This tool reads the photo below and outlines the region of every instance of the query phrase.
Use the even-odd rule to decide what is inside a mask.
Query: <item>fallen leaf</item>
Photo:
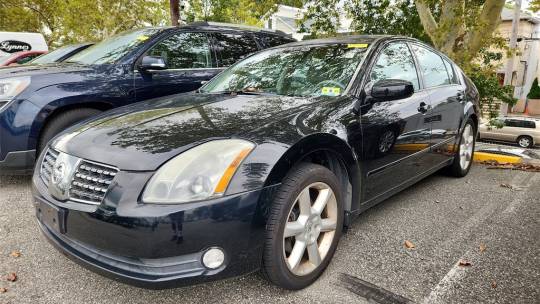
[[[458,263],[459,266],[465,267],[472,266],[472,263],[468,261],[462,259],[462,261],[461,259]]]
[[[411,242],[407,240],[405,240],[404,244],[407,249],[410,249],[415,248],[415,245]]]
[[[8,281],[13,282],[17,281],[17,277],[16,273],[12,272],[8,274],[6,278],[7,280]]]
[[[509,184],[502,184],[499,186],[513,190],[520,191],[524,190],[521,188],[523,187],[516,186]]]
[[[0,287],[0,293],[4,293],[8,291],[8,289],[6,288]]]
[[[21,256],[21,252],[17,250],[16,251],[12,251],[10,254],[11,257],[17,258]]]
[[[480,252],[483,253],[486,249],[486,248],[485,244],[481,243],[479,247]]]
[[[494,289],[497,288],[497,283],[494,279],[491,283],[491,287]]]

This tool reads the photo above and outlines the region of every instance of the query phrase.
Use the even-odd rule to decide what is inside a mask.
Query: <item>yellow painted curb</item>
[[[476,162],[495,161],[499,163],[509,163],[514,164],[521,163],[522,161],[521,157],[496,154],[489,153],[483,152],[475,152],[474,155],[473,160]]]

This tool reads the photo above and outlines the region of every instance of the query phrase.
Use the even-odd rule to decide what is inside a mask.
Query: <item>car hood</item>
[[[67,74],[72,74],[76,73],[81,74],[94,73],[98,70],[106,68],[105,66],[97,65],[85,65],[70,63],[50,63],[52,64],[38,65],[24,65],[5,67],[0,68],[0,79],[12,77],[20,77],[27,76],[38,77],[43,75],[60,74],[62,73]]]
[[[116,166],[120,169],[142,171],[156,170],[163,162],[196,145],[209,140],[218,138],[241,137],[270,123],[284,119],[302,110],[315,101],[310,98],[300,98],[269,95],[243,95],[186,93],[148,101],[117,109],[90,122],[73,127],[53,142],[55,148],[72,155],[94,161]]]

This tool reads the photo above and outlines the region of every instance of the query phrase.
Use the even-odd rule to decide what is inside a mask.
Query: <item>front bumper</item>
[[[130,190],[120,194],[113,190],[108,196],[116,199],[114,204],[110,201],[99,206],[91,206],[74,202],[59,202],[50,196],[40,178],[35,175],[33,181],[34,199],[39,226],[49,241],[59,250],[78,263],[108,277],[133,285],[146,288],[167,288],[187,285],[249,273],[255,271],[260,267],[264,238],[264,222],[261,218],[258,206],[260,198],[267,198],[276,186],[207,201],[173,206],[139,204]],[[225,263],[217,269],[208,269],[202,265],[202,254],[211,247],[221,248],[225,253]],[[148,178],[145,174],[127,173],[117,175],[118,181],[129,180],[137,184]],[[57,217],[43,216],[44,209],[51,210],[58,213]],[[134,198],[136,203],[126,201]],[[130,189],[132,185],[127,184],[125,188]]]
[[[20,151],[10,152],[6,155],[5,159],[0,161],[0,175],[28,175],[32,173],[36,155],[36,150],[29,150],[27,151]]]

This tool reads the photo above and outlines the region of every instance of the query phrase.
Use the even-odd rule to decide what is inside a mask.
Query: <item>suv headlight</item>
[[[202,200],[222,196],[227,188],[234,174],[241,163],[253,149],[255,145],[248,141],[236,139],[227,139],[211,141],[187,150],[166,163],[155,173],[146,186],[142,198],[144,203],[174,204]]]
[[[22,92],[30,83],[30,77],[16,77],[12,78],[0,79],[0,110],[9,102]]]

